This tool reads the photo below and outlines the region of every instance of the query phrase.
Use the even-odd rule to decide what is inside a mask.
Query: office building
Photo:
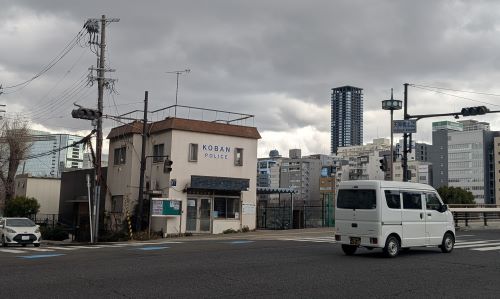
[[[55,134],[39,131],[31,131],[31,146],[27,155],[29,157],[36,157],[21,161],[16,174],[30,174],[34,177],[45,177],[60,178],[62,172],[68,169],[79,169],[83,168],[83,155],[84,153],[83,144],[71,146],[74,142],[80,141],[83,137],[79,136],[66,134]]]
[[[432,187],[437,188],[448,185],[448,132],[459,132],[463,131],[463,124],[458,122],[447,121],[432,122],[432,146],[430,146],[428,156],[428,161],[432,163]]]
[[[363,94],[361,88],[350,86],[342,86],[344,87],[333,88],[331,96],[331,153],[337,153],[338,148],[363,144]]]

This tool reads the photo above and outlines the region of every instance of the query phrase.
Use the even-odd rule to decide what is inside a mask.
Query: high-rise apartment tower
[[[350,86],[344,86],[342,87],[332,88],[331,101],[331,150],[332,154],[337,152],[338,147],[343,147],[363,144],[363,94],[361,88]]]

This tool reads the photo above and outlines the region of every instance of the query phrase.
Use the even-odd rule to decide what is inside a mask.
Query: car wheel
[[[342,248],[343,252],[347,255],[352,255],[356,252],[357,248],[357,246],[352,245],[342,244]]]
[[[383,250],[386,257],[388,257],[392,258],[397,256],[400,250],[400,243],[398,239],[394,236],[389,236],[386,241],[386,242],[385,246]]]
[[[34,243],[34,247],[40,247],[40,243]]]
[[[5,240],[5,236],[2,236],[2,247],[7,247],[8,245]]]
[[[444,235],[442,243],[440,247],[442,252],[445,253],[449,253],[453,251],[454,247],[455,240],[452,234],[448,232]]]

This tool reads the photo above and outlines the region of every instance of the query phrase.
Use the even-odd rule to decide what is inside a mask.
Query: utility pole
[[[407,162],[408,158],[407,152],[408,154],[408,133],[404,133],[403,148],[402,166],[403,176],[403,182],[408,182],[409,178],[408,177],[408,166]],[[404,86],[404,120],[406,120],[410,119],[410,114],[409,116],[407,108],[408,106],[408,83],[405,83]]]
[[[190,69],[188,68],[182,71],[170,71],[165,73],[170,73],[175,74],[177,75],[176,86],[175,106],[174,109],[174,117],[176,117],[176,113],[178,101],[178,96],[179,78],[180,74],[185,73],[189,73],[190,71]]]
[[[5,110],[1,109],[0,108],[0,113],[2,113],[7,112]],[[6,107],[6,105],[4,104],[0,104],[0,107]],[[0,119],[1,121],[2,117],[0,114]]]
[[[98,89],[97,112],[99,116],[96,120],[96,127],[97,131],[96,142],[96,149],[95,167],[96,169],[95,186],[94,195],[95,193],[94,208],[95,212],[94,219],[94,242],[98,242],[99,228],[99,213],[102,179],[102,149],[103,137],[102,126],[103,100],[104,88],[108,87],[110,82],[112,83],[114,79],[105,78],[105,72],[115,70],[106,70],[105,67],[106,32],[106,24],[110,22],[117,22],[120,20],[115,18],[111,19],[106,19],[106,15],[102,15],[100,20],[98,19],[90,19],[86,22],[85,26],[91,36],[98,33],[99,29],[99,20],[100,22],[100,29],[99,52],[98,57],[99,57],[97,69],[97,78],[90,76],[91,81],[97,79],[98,85]],[[92,67],[90,70],[94,70]]]
[[[141,231],[142,229],[143,201],[144,189],[144,177],[146,165],[146,158],[147,126],[148,101],[148,91],[145,91],[144,108],[143,126],[142,137],[141,159],[140,164],[140,180],[139,184],[138,205],[138,213],[136,221],[136,228],[137,232]]]

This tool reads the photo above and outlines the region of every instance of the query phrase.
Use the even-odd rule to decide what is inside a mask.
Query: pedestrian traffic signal
[[[80,108],[72,110],[72,117],[75,118],[81,119],[94,120],[102,117],[102,113],[97,110],[88,108]]]
[[[172,167],[173,161],[172,161],[168,158],[167,158],[164,163],[164,173],[170,173],[172,171]]]
[[[465,116],[484,115],[490,111],[487,107],[483,106],[475,106],[477,107],[472,107],[462,108],[461,113],[464,117]]]

